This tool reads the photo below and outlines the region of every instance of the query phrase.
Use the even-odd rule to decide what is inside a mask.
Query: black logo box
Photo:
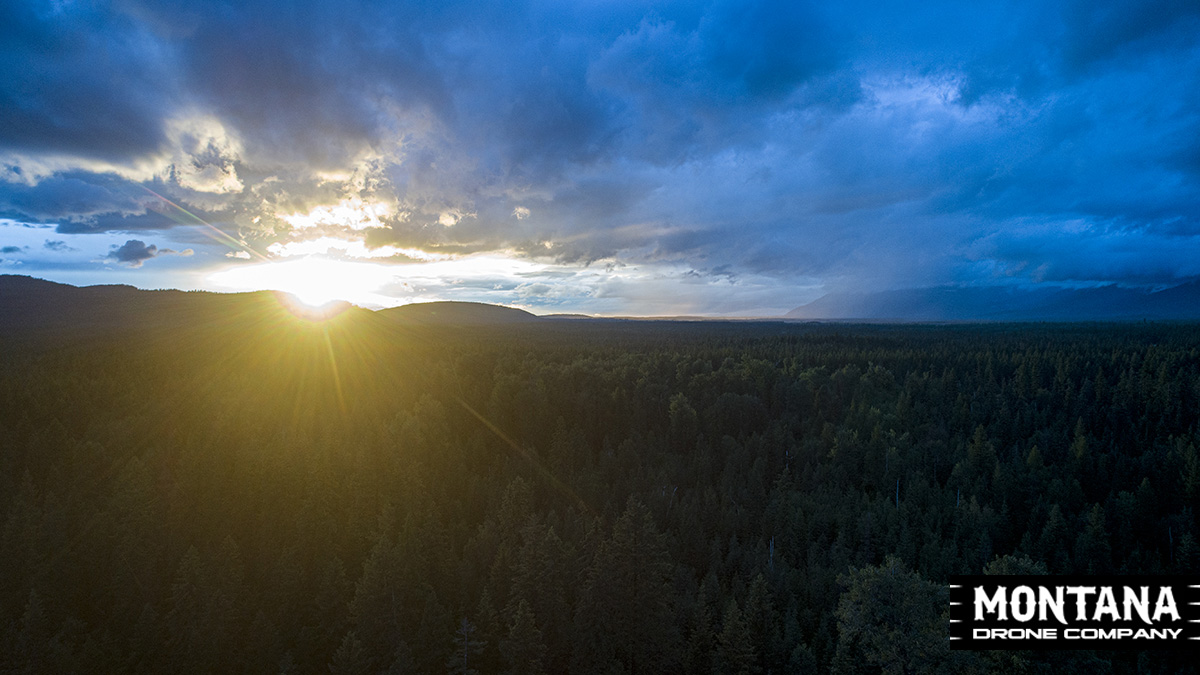
[[[1200,648],[1200,575],[1054,576],[971,575],[950,577],[950,637],[952,649],[1196,649]],[[1108,611],[1097,621],[1096,616],[1098,606],[1112,607],[1101,591],[1109,587],[1118,615],[1115,620]],[[1062,622],[1055,613],[1059,589],[1062,589]],[[1005,605],[1003,621],[996,601],[1002,596]],[[1178,619],[1164,609],[1171,599]],[[1126,587],[1132,589],[1133,597],[1127,611]],[[1084,601],[1084,620],[1078,618],[1080,599]],[[1035,603],[1030,617],[1027,601],[1031,596]],[[1138,607],[1145,610],[1151,622],[1144,621]],[[985,601],[980,608],[979,588]],[[1043,592],[1051,602],[1042,604]],[[1013,597],[1017,599],[1017,610],[1014,615]]]

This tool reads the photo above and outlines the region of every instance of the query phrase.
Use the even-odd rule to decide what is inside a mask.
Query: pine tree
[[[679,638],[675,621],[672,586],[673,570],[664,539],[655,526],[649,510],[635,498],[631,497],[624,513],[614,525],[611,537],[602,542],[591,566],[576,612],[576,630],[581,639],[576,644],[572,671],[593,672],[616,661],[634,675],[660,672],[675,667],[679,658]]]
[[[363,565],[363,572],[355,584],[353,597],[349,604],[350,619],[356,634],[370,653],[381,654],[389,652],[402,636],[415,628],[410,608],[412,587],[415,581],[403,559],[400,547],[387,535],[382,535],[375,543]]]
[[[780,618],[775,608],[771,592],[763,575],[759,573],[752,582],[746,596],[743,612],[743,617],[750,631],[752,642],[755,646],[758,659],[757,663],[759,671],[780,670],[789,655],[782,649],[782,636],[780,632]]]
[[[413,637],[413,643],[418,647],[414,655],[418,669],[426,671],[434,671],[444,666],[453,648],[452,615],[440,602],[432,589],[426,589],[423,607],[418,628]]]
[[[571,614],[568,573],[571,563],[569,552],[552,527],[532,518],[522,532],[523,543],[514,560],[510,597],[505,609],[506,622],[511,623],[515,607],[521,602],[525,602],[538,625],[547,627],[543,634],[547,643],[569,644]]]
[[[36,589],[31,589],[22,616],[17,641],[15,659],[17,666],[17,672],[24,673],[49,672],[51,655],[50,650],[51,629],[44,605]]]
[[[1112,554],[1107,531],[1105,525],[1105,514],[1103,509],[1099,504],[1095,504],[1088,514],[1086,526],[1075,543],[1075,564],[1078,572],[1089,574],[1106,574],[1111,572],[1112,565],[1111,560]]]
[[[683,664],[685,672],[694,673],[711,672],[715,666],[713,654],[717,639],[713,626],[712,610],[710,606],[707,578],[705,583],[701,584],[700,589],[694,602],[688,624],[688,632],[684,654]]]
[[[333,656],[328,668],[331,675],[368,675],[371,671],[371,663],[365,648],[358,639],[354,631],[348,631],[344,637],[341,644]]]
[[[731,599],[727,607],[722,624],[722,629],[718,639],[717,659],[720,672],[735,675],[753,675],[760,672],[757,655],[750,629],[735,599]]]
[[[479,671],[475,668],[479,655],[483,652],[486,642],[479,639],[477,627],[464,617],[460,622],[453,638],[453,650],[446,664],[449,672],[458,675],[478,675]]]
[[[1175,566],[1178,573],[1185,574],[1193,574],[1200,573],[1200,546],[1191,532],[1186,532],[1180,537],[1175,556]]]
[[[393,653],[391,663],[383,675],[408,675],[419,672],[416,663],[412,650],[406,641],[401,641],[397,646]]]
[[[502,656],[500,650],[500,644],[506,633],[501,625],[498,614],[493,603],[489,590],[485,587],[482,592],[474,614],[475,622],[479,629],[478,635],[484,646],[479,656],[479,671],[487,673],[498,672],[501,668]]]
[[[839,635],[839,654],[848,653],[850,660],[881,668],[888,675],[935,671],[949,656],[948,644],[944,637],[946,623],[943,614],[947,608],[944,588],[931,583],[905,568],[897,558],[889,556],[883,565],[852,569],[849,574],[839,577],[839,581],[846,589],[841,596],[836,612]]]
[[[506,638],[500,646],[508,667],[506,671],[512,675],[538,675],[544,672],[544,661],[546,653],[542,632],[537,626],[533,612],[525,601],[521,600],[515,608]]]
[[[171,594],[171,605],[166,617],[170,668],[199,672],[227,670],[239,660],[237,632],[242,626],[242,602],[245,598],[242,565],[236,543],[228,536],[207,560],[192,546],[179,564]]]

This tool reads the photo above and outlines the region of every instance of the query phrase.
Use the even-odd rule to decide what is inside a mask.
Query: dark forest
[[[949,650],[946,583],[949,574],[1198,573],[1200,330],[1185,324],[868,326],[770,323],[546,320],[466,326],[392,320],[355,308],[322,322],[293,317],[264,294],[229,299],[177,292],[165,307],[101,311],[70,329],[10,313],[0,340],[0,670],[13,673],[651,673],[1194,672],[1195,654],[1160,651],[965,652]]]

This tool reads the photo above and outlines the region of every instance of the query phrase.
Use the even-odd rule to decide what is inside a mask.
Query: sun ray
[[[338,368],[337,358],[330,338],[328,324],[322,325],[322,335],[326,349],[330,366],[336,396],[341,414],[345,417],[348,412],[344,395],[341,377]]]
[[[249,247],[240,241],[204,220],[168,198],[141,184],[141,188],[166,204],[174,210],[163,214],[181,224],[198,225],[203,229],[199,230],[216,241],[225,245],[236,251],[243,251],[263,261],[269,261],[267,257]],[[170,215],[177,212],[183,214],[186,218]]]

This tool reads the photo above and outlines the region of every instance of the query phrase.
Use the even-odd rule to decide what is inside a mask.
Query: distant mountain
[[[946,286],[867,293],[833,293],[792,310],[785,315],[787,319],[941,321],[1125,321],[1146,319],[1161,320],[1200,320],[1200,281],[1194,281],[1170,288],[1156,291],[1127,288],[1111,285],[1081,289],[1055,287],[1028,289],[1004,287],[954,287]]]
[[[78,287],[24,276],[0,275],[0,336],[37,340],[48,338],[81,338],[149,331],[165,335],[184,329],[196,329],[222,331],[293,319],[297,315],[272,291],[227,294],[197,291],[161,290],[141,290],[127,285],[105,285]],[[367,309],[351,308],[345,314],[354,314],[359,320],[371,314]]]
[[[261,325],[282,320],[336,316],[343,325],[348,318],[360,325],[369,324],[379,328],[402,325],[457,326],[511,325],[538,321],[539,317],[519,309],[473,302],[437,302],[413,304],[374,312],[352,306],[343,311],[305,310],[295,302],[281,301],[278,293],[271,291],[228,294],[197,291],[159,290],[150,291],[122,285],[77,287],[24,276],[0,275],[0,335],[38,340],[47,337],[82,337],[146,331],[166,333],[185,328],[200,328],[207,331]]]
[[[420,324],[457,325],[488,325],[525,323],[538,321],[540,317],[519,309],[483,303],[444,301],[442,302],[416,303],[377,311],[376,314],[393,321]]]

